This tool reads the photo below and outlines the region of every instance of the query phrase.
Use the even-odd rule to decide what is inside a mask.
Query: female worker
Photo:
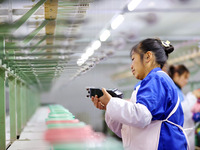
[[[114,98],[103,88],[102,90],[104,95],[99,98],[96,96],[91,98],[94,104],[97,108],[106,110],[105,119],[108,127],[120,137],[122,137],[123,145],[126,150],[187,150],[187,141],[182,129],[183,121],[183,113],[182,108],[179,102],[176,86],[170,77],[164,72],[161,69],[167,60],[169,54],[174,50],[173,46],[169,44],[169,41],[165,42],[158,39],[149,38],[140,42],[132,48],[131,53],[132,62],[131,69],[134,76],[141,81],[140,85],[136,87],[131,97],[130,101],[123,100],[119,98]]]
[[[185,130],[188,137],[188,140],[190,145],[190,149],[193,150],[195,149],[195,123],[193,119],[192,120],[193,114],[192,109],[196,102],[197,102],[197,98],[199,98],[200,96],[200,90],[195,90],[192,92],[190,92],[185,95],[183,94],[182,89],[188,82],[189,77],[190,73],[188,69],[183,65],[176,65],[178,66],[171,65],[168,70],[168,73],[169,75],[173,80],[177,87],[179,97],[182,105],[184,116],[184,122],[183,127]]]

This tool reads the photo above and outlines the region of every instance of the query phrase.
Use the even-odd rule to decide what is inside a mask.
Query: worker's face
[[[182,75],[178,75],[178,73],[176,73],[176,75],[177,77],[175,82],[182,88],[188,83],[189,75],[189,73],[188,72],[184,72]]]
[[[140,80],[144,79],[145,75],[144,70],[143,60],[142,62],[141,58],[140,54],[139,54],[135,52],[133,52],[132,55],[132,60],[131,69],[132,73],[136,78]]]

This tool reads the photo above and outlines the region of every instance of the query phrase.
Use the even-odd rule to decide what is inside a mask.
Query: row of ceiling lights
[[[122,25],[122,23],[124,20],[123,12],[120,12],[111,19],[111,23],[109,24],[109,28],[111,27],[111,29],[106,28],[108,27],[105,28],[101,31],[98,39],[94,41],[86,48],[85,53],[84,53],[80,56],[82,57],[77,60],[77,64],[78,66],[82,66],[89,58],[90,57],[94,54],[94,52],[100,48],[101,46],[101,42],[105,42],[110,36],[111,35],[111,31],[109,30],[114,30],[118,28],[121,23]],[[141,2],[143,0],[132,0],[128,2],[129,3],[124,6],[130,11],[133,11]]]

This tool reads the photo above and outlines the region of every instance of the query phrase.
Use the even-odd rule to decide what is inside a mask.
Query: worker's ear
[[[179,78],[179,76],[178,72],[175,72],[174,74],[174,78]]]
[[[153,57],[153,53],[151,51],[147,51],[144,55],[144,59],[146,63],[150,62],[151,61]]]

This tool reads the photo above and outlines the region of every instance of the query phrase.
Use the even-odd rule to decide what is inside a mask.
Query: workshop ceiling
[[[0,58],[2,62],[7,68],[18,76],[27,83],[35,86],[42,90],[49,90],[53,81],[63,75],[69,81],[92,69],[96,64],[107,65],[113,64],[124,65],[130,64],[129,52],[132,46],[142,39],[149,37],[158,37],[163,40],[169,40],[175,47],[175,51],[169,58],[169,64],[176,64],[183,63],[190,68],[190,70],[196,74],[200,64],[200,52],[199,48],[200,44],[200,1],[198,0],[112,0],[19,0],[0,0]],[[134,2],[140,2],[135,9],[131,10],[128,6]],[[126,73],[122,78],[128,77]]]

